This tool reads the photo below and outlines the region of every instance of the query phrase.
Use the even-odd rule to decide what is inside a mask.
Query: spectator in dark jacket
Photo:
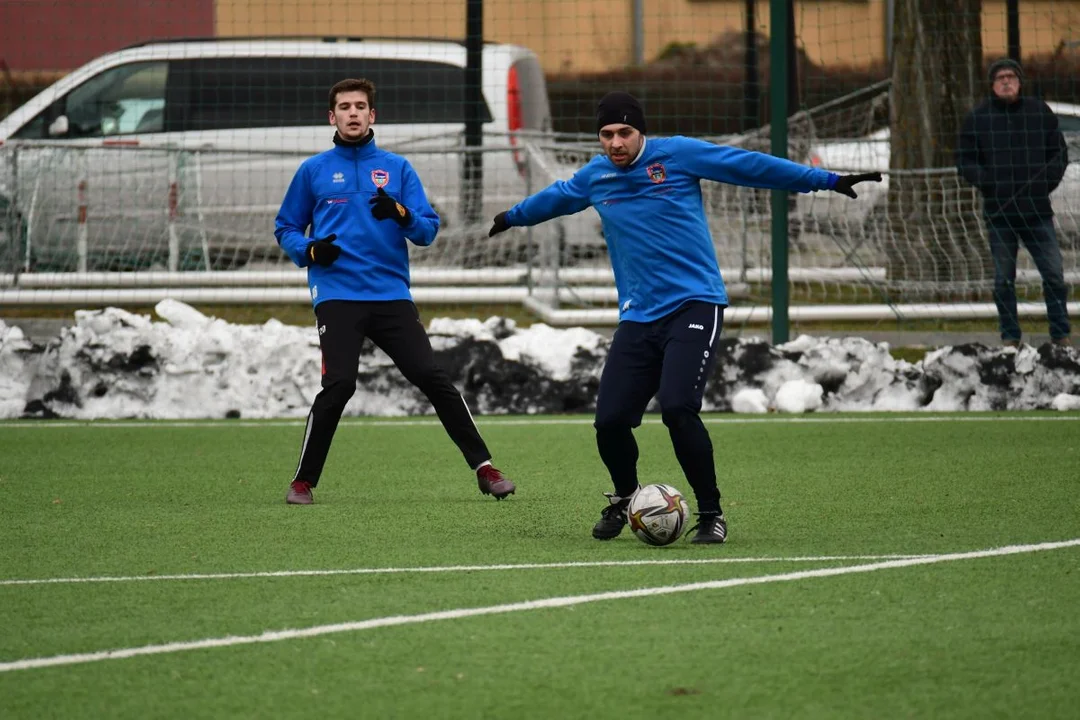
[[[1055,114],[1041,99],[1022,95],[1023,75],[1021,65],[1010,59],[999,59],[992,64],[989,71],[990,97],[967,115],[961,129],[956,156],[958,171],[984,196],[984,212],[995,271],[994,296],[998,312],[1001,337],[1006,345],[1018,346],[1021,340],[1015,285],[1018,247],[1021,241],[1028,250],[1042,278],[1051,338],[1056,344],[1069,345],[1070,327],[1067,311],[1069,289],[1064,280],[1062,257],[1053,225],[1053,212],[1049,196],[1062,180],[1068,160],[1067,148]]]

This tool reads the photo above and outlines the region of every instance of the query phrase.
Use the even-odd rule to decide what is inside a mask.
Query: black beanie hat
[[[1023,72],[1020,64],[1016,61],[1010,58],[1000,58],[992,63],[989,69],[988,78],[991,85],[994,83],[995,76],[1002,70],[1007,69],[1012,69],[1016,74],[1021,83],[1023,82]]]
[[[634,96],[624,92],[610,92],[600,100],[597,110],[597,133],[606,125],[615,124],[625,124],[639,130],[642,134],[646,134],[646,123],[643,109],[640,103]]]

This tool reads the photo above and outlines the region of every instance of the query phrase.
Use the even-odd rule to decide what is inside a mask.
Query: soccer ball
[[[673,486],[666,484],[650,484],[641,488],[632,496],[627,509],[627,514],[630,528],[639,539],[649,545],[660,546],[671,544],[681,536],[689,513],[687,503],[681,492]]]

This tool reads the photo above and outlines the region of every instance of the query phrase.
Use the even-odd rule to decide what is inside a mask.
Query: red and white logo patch
[[[374,185],[378,187],[384,187],[389,183],[390,177],[389,172],[381,169],[371,170],[371,179]]]
[[[666,170],[662,163],[656,163],[647,167],[647,172],[652,182],[659,184],[663,182],[666,178]]]

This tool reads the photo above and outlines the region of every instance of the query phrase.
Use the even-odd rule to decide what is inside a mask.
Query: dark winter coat
[[[959,173],[984,195],[984,210],[991,221],[1007,217],[1027,217],[1050,218],[1053,214],[1049,196],[1062,180],[1068,161],[1068,151],[1055,114],[1041,99],[1021,96],[1016,102],[1006,103],[994,97],[981,104],[968,114],[961,129],[956,154],[956,161]]]

